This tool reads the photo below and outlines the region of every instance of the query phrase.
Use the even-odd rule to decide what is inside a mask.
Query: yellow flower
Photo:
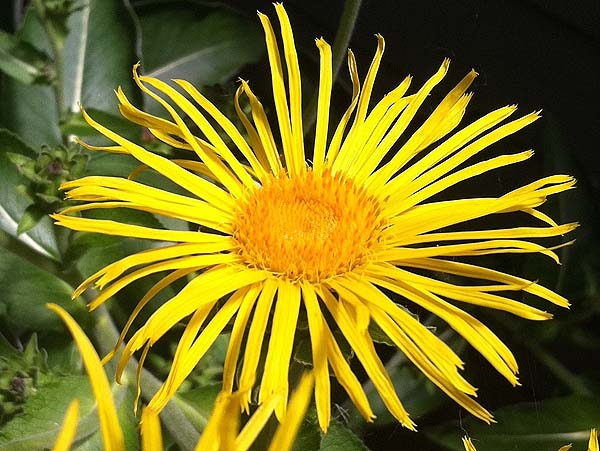
[[[587,451],[599,451],[599,447],[598,440],[597,431],[594,427],[590,432],[590,436],[589,440],[588,449]],[[466,451],[477,451],[470,438],[465,437],[461,440],[463,440],[463,444]],[[571,449],[573,445],[566,445],[561,447],[558,451],[567,451]]]
[[[131,105],[121,90],[116,91],[124,117],[149,129],[157,138],[178,149],[188,150],[192,158],[171,160],[151,152],[104,127],[83,112],[87,122],[117,145],[89,149],[129,154],[143,164],[129,179],[93,176],[63,184],[69,199],[87,202],[54,215],[58,224],[76,230],[176,243],[126,257],[91,276],[75,291],[76,296],[93,284],[103,291],[89,306],[93,310],[131,282],[153,273],[168,272],[140,301],[123,330],[119,344],[127,342],[117,368],[120,375],[132,354],[142,349],[142,362],[150,347],[175,325],[189,317],[166,381],[148,405],[157,412],[163,408],[224,328],[233,321],[223,378],[223,390],[232,393],[235,379],[243,396],[240,401],[247,409],[252,388],[260,382],[259,405],[275,393],[284,393],[275,411],[279,419],[285,414],[289,366],[301,311],[307,314],[315,376],[315,395],[320,427],[326,430],[330,420],[330,371],[368,422],[375,417],[360,383],[340,349],[333,332],[339,328],[391,413],[408,429],[415,426],[398,397],[373,344],[368,326],[375,323],[436,386],[474,415],[489,423],[493,416],[473,400],[477,390],[460,375],[464,363],[444,342],[389,296],[390,292],[440,317],[471,344],[513,385],[517,385],[517,364],[510,350],[485,325],[456,305],[464,303],[500,310],[531,320],[547,320],[553,315],[507,297],[506,292],[526,292],[566,308],[567,299],[531,281],[465,262],[456,258],[505,253],[541,253],[559,261],[552,249],[529,240],[560,236],[574,229],[576,224],[559,225],[538,209],[549,196],[572,188],[576,182],[566,174],[546,177],[499,196],[439,201],[431,198],[458,183],[494,169],[524,161],[532,156],[531,150],[466,164],[488,146],[538,120],[537,112],[506,122],[516,109],[515,105],[497,109],[454,133],[472,96],[466,91],[477,74],[472,70],[442,101],[419,127],[411,125],[419,108],[448,71],[448,59],[422,87],[408,96],[409,76],[370,109],[371,93],[384,49],[381,35],[374,59],[361,87],[352,51],[347,55],[353,86],[352,102],[331,134],[329,124],[332,78],[331,47],[322,39],[316,39],[321,64],[314,149],[309,150],[303,136],[300,73],[290,21],[282,5],[276,4],[284,55],[268,17],[259,13],[266,37],[278,129],[274,134],[262,105],[244,80],[235,95],[235,106],[246,136],[186,80],[174,80],[174,86],[134,72],[134,79],[142,91],[160,103],[170,115],[169,120],[150,115]],[[131,208],[186,221],[198,225],[198,231],[166,230],[70,215],[94,208]],[[136,314],[163,288],[193,273],[191,280],[177,295],[163,304],[127,341],[126,336]],[[535,226],[479,230],[463,224],[483,216],[520,211],[540,222]],[[148,167],[179,185],[188,194],[177,194],[133,181],[136,175]],[[436,278],[436,273],[464,277],[464,285]],[[246,116],[240,102],[243,94],[250,104],[251,118]],[[261,374],[257,374],[262,353],[267,354]],[[222,139],[223,132],[232,140],[231,148]],[[408,125],[417,130],[406,136]]]
[[[282,393],[274,394],[256,410],[240,431],[240,393],[221,392],[218,397],[209,420],[195,449],[199,451],[245,451],[249,449],[272,415],[277,404],[281,402]],[[95,349],[84,332],[70,315],[62,307],[49,303],[48,307],[59,315],[70,331],[82,357],[96,400],[104,451],[121,451],[125,450],[122,430],[118,420],[110,385]],[[314,380],[312,373],[305,373],[289,401],[290,409],[277,428],[268,451],[290,451],[311,399]],[[141,451],[163,451],[160,421],[157,411],[144,407],[142,411],[141,424]],[[75,398],[71,403],[65,415],[62,428],[53,447],[53,451],[70,451],[77,430],[79,401]]]

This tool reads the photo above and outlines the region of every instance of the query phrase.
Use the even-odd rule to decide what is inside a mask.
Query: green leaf
[[[262,34],[255,20],[251,20],[227,11],[206,9],[205,10],[175,9],[168,6],[140,16],[143,51],[143,63],[146,74],[166,81],[175,78],[185,79],[199,87],[205,85],[222,84],[237,73],[243,65],[256,61],[263,53],[263,41]]]
[[[99,425],[95,400],[92,394],[87,376],[83,375],[60,375],[53,374],[48,377],[46,381],[38,386],[38,390],[24,405],[23,412],[17,416],[4,426],[0,435],[0,451],[27,451],[47,449],[54,441],[61,426],[62,420],[69,404],[75,398],[79,399],[80,405],[80,418],[77,430],[76,441],[81,442],[91,437],[91,441],[96,438],[92,435],[99,429]],[[125,387],[114,384],[112,390],[122,427],[123,426],[128,449],[135,449],[137,444],[135,428],[127,417],[132,417],[131,410],[131,401],[127,402],[127,398],[133,398],[132,394],[127,395],[131,390]],[[95,444],[90,448],[85,448],[85,443],[81,449],[102,449]]]
[[[38,208],[35,204],[29,206],[25,211],[18,224],[17,231],[17,236],[30,230],[34,227],[46,216],[46,212]]]
[[[27,185],[28,181],[20,174],[16,165],[10,160],[8,153],[21,155],[26,158],[36,158],[36,153],[16,135],[6,129],[0,129],[0,228],[13,236],[17,236],[18,225],[26,210],[32,203],[32,199],[17,189],[17,185]],[[44,216],[30,231],[19,236],[20,240],[36,251],[56,260],[61,259],[51,219]]]
[[[590,429],[599,425],[600,413],[600,399],[571,396],[504,407],[494,412],[497,423],[489,426],[474,418],[469,418],[458,424],[454,422],[426,430],[426,434],[434,441],[452,450],[463,451],[460,439],[467,432],[476,445],[478,451],[504,451],[508,450],[523,451],[556,451],[559,447],[572,442],[575,450],[585,450],[588,441]]]
[[[80,3],[82,7],[69,16],[67,23],[69,31],[64,47],[65,73],[64,82],[65,104],[63,108],[66,112],[79,113],[78,103],[118,115],[117,101],[112,92],[119,84],[135,100],[131,70],[132,65],[138,60],[135,50],[136,40],[136,29],[129,11],[121,0],[89,0]],[[27,143],[36,149],[45,144],[53,146],[61,143],[62,139],[59,127],[59,115],[53,90],[49,87],[27,86],[8,78],[3,84],[0,99],[0,109],[3,113],[2,121],[9,129],[23,136]],[[31,6],[27,12],[21,28],[16,37],[47,53],[52,54],[46,34]]]
[[[140,59],[136,54],[136,27],[130,11],[122,0],[89,0],[80,3],[81,8],[70,16],[68,21],[69,33],[65,46],[65,101],[68,112],[79,113],[79,102],[87,108],[93,108],[118,115],[118,102],[113,92],[118,86],[122,86],[127,95],[134,100],[138,99],[132,79],[131,67]]]
[[[342,423],[335,419],[331,421],[327,434],[323,436],[319,450],[322,451],[366,451],[368,449],[356,435]]]
[[[51,60],[47,54],[38,50],[31,45],[18,39],[12,35],[0,30],[0,70],[22,83],[27,84],[47,84],[51,82],[54,77],[54,73]]]
[[[0,291],[2,295],[0,302],[3,306],[0,319],[11,328],[18,331],[28,330],[45,331],[60,331],[64,330],[62,323],[58,317],[46,308],[47,303],[57,303],[67,310],[77,319],[83,319],[87,317],[84,307],[78,303],[71,300],[72,288],[65,282],[11,252],[5,251],[0,260]]]
[[[11,78],[7,78],[2,82],[0,96],[0,108],[2,123],[8,128],[22,137],[26,144],[37,150],[42,144],[55,145],[62,141],[58,127],[58,114],[53,90],[50,86],[30,85],[25,85]],[[19,41],[27,43],[41,51],[51,55],[52,53],[46,34],[32,7],[29,7],[21,27],[15,36]]]
[[[0,451],[27,451],[45,449],[53,442],[59,430],[65,412],[72,399],[78,398],[80,402],[80,413],[89,414],[94,408],[94,402],[87,377],[82,375],[68,375],[60,377],[52,374],[46,381],[38,386],[36,393],[29,397],[23,408],[23,412],[18,415],[4,426],[0,435]],[[94,431],[98,427],[93,425],[86,425],[87,435]],[[81,434],[85,431],[79,428],[78,434]]]

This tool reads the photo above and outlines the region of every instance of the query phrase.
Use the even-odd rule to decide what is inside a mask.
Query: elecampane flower
[[[306,314],[312,349],[319,426],[326,430],[330,420],[330,372],[334,375],[363,416],[370,421],[374,416],[361,384],[343,354],[334,332],[340,330],[391,413],[407,428],[414,428],[374,347],[368,326],[374,322],[425,376],[470,413],[489,423],[493,416],[473,399],[477,390],[459,374],[464,364],[451,348],[389,296],[389,292],[438,316],[473,346],[513,385],[517,385],[517,364],[509,348],[481,322],[459,307],[462,303],[500,310],[531,320],[549,320],[551,314],[511,298],[507,293],[526,292],[566,308],[568,300],[532,281],[473,264],[459,258],[504,253],[541,253],[559,261],[552,248],[530,241],[564,235],[577,225],[560,225],[538,209],[549,196],[573,188],[575,181],[565,174],[546,177],[499,196],[439,201],[431,198],[456,184],[489,171],[529,159],[532,151],[494,157],[474,163],[468,161],[493,144],[539,119],[536,112],[508,121],[516,106],[502,107],[455,131],[472,96],[466,91],[477,74],[471,70],[410,136],[405,132],[430,93],[448,71],[448,59],[422,87],[407,95],[412,77],[408,77],[371,108],[371,93],[384,49],[384,39],[378,35],[377,51],[361,86],[353,53],[347,53],[353,88],[351,103],[335,128],[329,126],[333,65],[330,46],[322,39],[315,40],[321,60],[314,148],[308,149],[303,136],[300,73],[291,26],[283,5],[275,4],[281,30],[280,43],[268,17],[259,13],[266,37],[277,121],[275,134],[264,109],[247,82],[241,81],[233,102],[245,131],[241,131],[186,80],[174,80],[174,86],[134,71],[134,78],[141,90],[161,104],[171,117],[168,121],[135,108],[119,88],[117,94],[124,117],[149,129],[160,141],[190,152],[190,158],[171,160],[151,152],[104,127],[83,112],[87,122],[117,145],[87,148],[131,155],[143,164],[129,179],[94,176],[64,183],[68,198],[86,202],[54,216],[57,223],[70,229],[175,243],[125,257],[94,274],[75,291],[75,296],[93,284],[103,291],[90,305],[93,310],[130,283],[152,273],[168,273],[140,301],[123,330],[119,344],[127,341],[117,369],[120,374],[133,353],[142,350],[141,362],[151,346],[176,324],[187,319],[168,377],[148,406],[160,412],[227,324],[233,323],[223,374],[223,390],[246,392],[240,403],[247,409],[252,388],[260,383],[259,404],[274,393],[284,393],[275,411],[281,419],[286,409],[289,366],[301,310]],[[106,208],[130,208],[195,223],[198,231],[167,230],[71,215]],[[125,339],[134,318],[157,293],[177,280],[194,275],[177,295],[163,304],[129,339]],[[471,229],[464,223],[482,217],[515,211],[534,218],[539,224],[497,229]],[[135,182],[136,174],[150,168],[178,184],[188,194],[178,194]],[[439,275],[461,276],[465,284],[454,283]],[[243,96],[249,103],[252,117],[247,117],[241,104]],[[230,137],[231,147],[224,142],[222,133]],[[264,367],[258,364],[265,353]]]

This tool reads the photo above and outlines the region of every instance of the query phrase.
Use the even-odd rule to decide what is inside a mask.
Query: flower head
[[[343,354],[334,332],[340,331],[375,386],[387,408],[405,427],[414,428],[374,347],[368,326],[374,322],[436,386],[474,415],[489,423],[492,415],[473,399],[477,390],[459,374],[464,364],[454,351],[404,308],[413,304],[438,316],[470,343],[513,385],[517,385],[517,364],[510,350],[484,324],[458,306],[463,303],[499,310],[532,320],[548,320],[552,314],[510,298],[510,293],[524,291],[565,308],[568,300],[532,281],[466,262],[461,258],[504,253],[541,253],[559,261],[551,247],[529,241],[560,236],[572,230],[576,224],[559,225],[538,209],[549,196],[572,188],[575,180],[565,175],[548,176],[499,196],[439,201],[433,197],[458,183],[492,170],[527,160],[534,153],[527,151],[468,162],[489,146],[539,119],[536,112],[508,121],[517,107],[502,107],[455,131],[472,96],[466,92],[477,74],[471,70],[410,136],[405,132],[429,94],[448,72],[448,59],[422,87],[407,95],[412,77],[408,77],[370,109],[372,89],[384,49],[384,39],[379,35],[376,54],[361,86],[353,53],[347,54],[353,89],[350,105],[335,128],[330,127],[332,60],[330,47],[322,38],[315,41],[320,55],[320,77],[314,146],[309,150],[303,134],[301,77],[291,26],[283,5],[274,5],[280,25],[283,61],[277,36],[267,15],[259,14],[266,36],[277,122],[274,133],[263,106],[246,81],[241,82],[234,101],[243,132],[187,81],[174,79],[174,85],[133,72],[140,89],[161,104],[170,116],[168,120],[145,113],[132,105],[121,90],[117,91],[121,113],[128,119],[148,128],[157,138],[178,149],[189,151],[190,158],[171,160],[151,152],[104,127],[84,112],[85,121],[116,144],[88,149],[130,154],[143,165],[128,179],[112,177],[87,177],[63,184],[69,198],[86,202],[54,216],[58,223],[75,230],[141,238],[174,243],[126,257],[100,270],[77,288],[76,296],[92,284],[103,290],[90,306],[97,307],[131,282],[154,273],[167,273],[140,301],[124,329],[119,343],[127,341],[117,369],[121,373],[132,354],[143,349],[142,360],[151,346],[176,324],[188,318],[166,381],[148,405],[159,412],[228,324],[233,323],[223,376],[223,391],[232,392],[236,383],[242,406],[248,408],[252,388],[260,383],[259,404],[281,392],[276,412],[281,419],[285,414],[288,385],[288,373],[300,314],[307,316],[315,378],[315,395],[320,426],[326,430],[330,420],[330,373],[334,374],[362,415],[370,421],[374,416],[361,384]],[[70,215],[97,208],[129,208],[196,223],[196,231],[167,230]],[[191,273],[193,277],[181,291],[154,312],[144,325],[126,340],[133,319],[160,290]],[[486,216],[519,211],[534,218],[539,224],[497,229],[472,229],[464,223]],[[187,194],[173,193],[134,181],[138,171],[152,169],[179,185]],[[434,277],[440,273],[464,278],[462,285]],[[247,117],[241,105],[242,96],[249,102],[252,117]],[[234,145],[228,147],[219,133],[226,133]],[[392,301],[390,292],[402,298],[402,305]],[[258,374],[261,355],[266,355],[262,372]]]

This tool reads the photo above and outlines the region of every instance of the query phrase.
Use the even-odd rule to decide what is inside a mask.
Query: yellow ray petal
[[[245,451],[249,449],[263,429],[274,411],[276,406],[280,404],[282,396],[281,394],[274,394],[269,398],[254,411],[248,421],[240,432],[236,439],[235,446],[236,446],[235,451]]]
[[[301,174],[306,170],[304,147],[304,138],[302,122],[302,103],[301,80],[299,67],[292,29],[287,13],[281,3],[275,3],[275,7],[281,28],[281,35],[283,43],[289,89],[291,132],[291,145],[292,169],[289,173],[296,174]]]
[[[282,164],[281,161],[269,122],[264,109],[261,103],[251,90],[247,82],[240,79],[243,91],[247,96],[250,103],[252,115],[261,144],[263,147],[273,174],[277,176],[282,168]]]
[[[257,299],[263,288],[263,283],[259,283],[250,287],[246,293],[236,317],[231,333],[223,368],[223,392],[232,392],[237,365],[237,361],[240,353],[242,340],[246,331],[246,326]],[[239,391],[243,391],[243,387]]]
[[[244,287],[233,294],[227,302],[222,306],[218,310],[214,316],[203,329],[188,349],[183,345],[179,361],[173,363],[166,381],[150,401],[148,405],[160,412],[192,371],[232,318],[236,314],[247,291],[248,290]],[[195,332],[189,336],[194,339]]]
[[[325,156],[325,152],[327,141],[331,97],[332,81],[332,58],[331,47],[322,38],[316,40],[316,44],[319,50],[320,58],[320,74],[316,124],[314,150],[313,155],[313,169],[316,173],[320,173],[323,167]]]
[[[230,195],[218,187],[214,184],[194,175],[183,169],[168,159],[152,153],[137,145],[129,141],[95,121],[82,108],[82,114],[87,123],[102,134],[127,150],[130,155],[167,177],[175,183],[197,196],[226,211],[230,211],[233,204],[233,200]]]
[[[255,127],[250,122],[242,108],[239,101],[241,95],[244,91],[244,87],[241,82],[236,91],[234,98],[234,105],[237,115],[244,127],[248,136],[253,151],[264,169],[271,167],[273,173],[277,172],[271,166],[271,162],[267,155],[258,133]]]
[[[314,380],[312,372],[303,375],[297,388],[294,392],[289,403],[285,416],[282,420],[267,451],[290,451],[311,399],[312,388]]]
[[[327,357],[337,380],[344,389],[352,402],[355,405],[359,412],[367,422],[372,422],[375,417],[363,388],[357,377],[356,377],[346,359],[342,353],[333,335],[326,322],[323,320],[323,328],[325,343],[327,350]]]
[[[241,183],[250,189],[254,184],[253,180],[237,159],[233,155],[213,127],[194,105],[181,94],[166,83],[152,77],[138,76],[136,68],[134,66],[134,79],[140,88],[163,106],[175,121],[182,132],[186,140],[219,181],[224,185],[232,196],[238,198],[242,192]],[[148,84],[166,95],[193,120],[214,147],[215,151],[200,145],[181,117],[170,104],[144,85]],[[220,160],[219,155],[229,164],[229,168]]]
[[[93,301],[88,304],[89,309],[93,310],[131,283],[139,279],[158,272],[183,269],[192,269],[197,270],[222,264],[226,264],[235,263],[240,261],[240,257],[235,254],[232,253],[228,254],[216,254],[202,255],[182,257],[160,262],[146,266],[130,273],[122,277],[101,291],[101,292]]]
[[[327,355],[327,348],[322,344],[326,342],[324,335],[324,317],[319,307],[316,294],[312,286],[305,282],[302,286],[302,296],[306,310],[308,320],[312,353],[313,364],[315,379],[315,400],[320,428],[323,432],[327,431],[329,425],[331,413],[330,408],[331,403],[330,388],[330,384]]]
[[[278,286],[277,282],[272,279],[266,279],[258,300],[248,333],[244,355],[244,360],[239,382],[240,391],[247,391],[240,399],[243,409],[248,413],[251,391],[256,379],[256,373],[268,321],[274,299]]]
[[[116,410],[110,386],[107,379],[99,358],[92,344],[83,331],[71,316],[61,307],[55,304],[47,304],[47,307],[59,315],[71,333],[82,357],[85,368],[88,375],[94,396],[97,401],[97,406],[103,445],[106,451],[120,451],[125,449],[124,444],[123,433],[119,424]]]
[[[332,167],[333,171],[337,171],[343,167],[347,167],[349,163],[362,151],[360,144],[356,138],[358,135],[365,134],[364,126],[375,78],[377,74],[385,46],[385,40],[381,35],[377,34],[377,49],[375,55],[367,73],[360,96],[354,121],[342,147]],[[366,130],[367,133],[372,130]]]
[[[258,15],[264,30],[268,56],[270,66],[274,100],[282,142],[283,152],[285,160],[286,168],[290,173],[296,173],[296,161],[293,147],[294,139],[292,135],[292,126],[290,120],[290,111],[288,107],[287,92],[284,82],[284,78],[281,60],[276,38],[270,21],[267,16],[259,12]]]
[[[554,292],[532,281],[490,269],[478,266],[460,262],[428,258],[403,261],[402,266],[433,270],[455,275],[494,281],[511,285],[523,285],[522,290],[547,300],[557,305],[564,307],[568,307],[569,303],[565,298]]]
[[[593,428],[590,433],[590,437],[588,447],[588,451],[599,451],[599,446],[597,429]]]
[[[462,439],[465,450],[466,451],[477,451],[470,438],[464,437]]]
[[[70,450],[77,431],[79,410],[79,403],[78,399],[74,399],[69,405],[66,413],[59,433],[54,444],[52,451],[68,451]]]
[[[122,329],[119,338],[112,350],[102,360],[102,364],[104,365],[114,357],[120,348],[125,339],[126,336],[134,321],[145,306],[162,290],[176,281],[195,271],[195,268],[188,268],[174,271],[162,279],[154,285],[148,291],[138,303],[130,315]]]
[[[381,361],[377,355],[372,342],[368,334],[361,334],[351,320],[347,313],[342,300],[337,301],[328,289],[321,289],[319,294],[342,332],[356,354],[377,390],[380,395],[382,400],[392,415],[404,426],[411,430],[415,430],[415,426],[397,396],[390,378]]]
[[[353,89],[351,102],[340,120],[338,125],[329,145],[326,157],[326,166],[329,167],[334,163],[340,149],[345,129],[350,118],[359,101],[360,89],[360,84],[355,57],[352,51],[348,49],[348,65]]]
[[[158,413],[146,407],[142,408],[142,414],[140,423],[141,427],[141,445],[142,451],[163,451],[161,428]]]
[[[223,129],[232,140],[242,154],[247,160],[254,171],[262,179],[265,175],[265,169],[258,160],[256,156],[244,138],[230,120],[222,113],[190,83],[185,80],[173,80],[180,86],[203,108],[208,112]],[[229,161],[236,158],[228,151],[225,160]],[[220,144],[217,148],[226,147],[220,138],[216,141]],[[212,137],[216,140],[216,137]]]
[[[286,408],[285,401],[288,395],[289,381],[289,369],[301,298],[300,287],[288,281],[278,281],[278,295],[273,316],[270,338],[259,395],[259,403],[263,402],[267,397],[274,393],[282,393],[282,402],[277,406],[275,411],[278,419],[282,419]]]
[[[200,439],[195,447],[195,451],[237,451],[235,444],[236,435],[239,428],[240,418],[240,410],[237,402],[233,402],[234,398],[228,393],[221,392],[218,396],[216,400],[208,423],[204,429]]]
[[[449,66],[450,61],[446,59],[435,74],[425,83],[385,137],[378,146],[375,152],[375,158],[380,159],[387,153],[406,129],[414,117],[417,111],[433,88],[443,79]],[[375,194],[379,192],[390,178],[400,169],[410,156],[403,153],[396,153],[391,161],[378,170],[369,178],[368,183]]]
[[[501,374],[513,385],[518,385],[517,377],[518,367],[513,355],[509,349],[498,338],[495,334],[479,321],[472,316],[440,298],[423,288],[417,288],[399,279],[405,271],[394,268],[394,270],[390,269],[390,273],[395,270],[398,275],[388,281],[379,279],[374,281],[377,285],[395,292],[426,309],[443,320],[449,325],[485,357],[496,369]]]

